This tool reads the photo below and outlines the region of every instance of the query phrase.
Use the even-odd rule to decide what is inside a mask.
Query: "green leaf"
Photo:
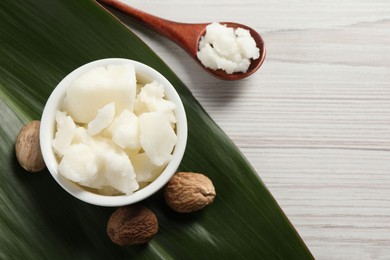
[[[145,259],[312,259],[310,252],[257,174],[236,147],[206,113],[181,81],[153,51],[116,19],[93,1],[85,0],[34,0],[26,1],[2,0],[0,4],[0,155],[0,259],[128,259],[132,258]],[[159,232],[148,245],[133,247],[120,247],[112,243],[106,235],[106,226],[108,218],[115,209],[90,205],[77,200],[61,189],[47,171],[39,174],[29,174],[20,167],[14,155],[15,140],[21,126],[31,120],[40,118],[45,103],[52,90],[63,77],[78,66],[93,60],[110,57],[119,57],[133,59],[154,67],[169,79],[181,95],[188,117],[189,137],[186,152],[179,170],[205,173],[213,180],[218,196],[212,205],[197,213],[191,214],[176,214],[166,206],[160,192],[143,202],[155,212],[159,220]]]

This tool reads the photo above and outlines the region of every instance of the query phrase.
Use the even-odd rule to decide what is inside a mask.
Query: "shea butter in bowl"
[[[55,88],[47,101],[41,118],[40,135],[40,146],[46,166],[59,185],[76,198],[88,203],[101,206],[121,206],[136,203],[152,195],[166,184],[176,171],[183,157],[187,140],[187,123],[185,111],[179,95],[169,81],[157,71],[146,65],[132,60],[117,58],[112,58],[94,61],[77,68],[65,77]]]

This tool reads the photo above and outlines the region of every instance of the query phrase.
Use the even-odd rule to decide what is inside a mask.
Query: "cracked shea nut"
[[[137,245],[145,243],[151,240],[153,236],[157,233],[158,229],[158,221],[156,215],[149,209],[144,206],[137,204],[125,206],[119,208],[110,216],[107,227],[107,233],[111,240],[115,243],[119,245],[124,246]]]
[[[164,189],[164,197],[167,204],[175,211],[182,213],[188,213],[193,212],[199,210],[212,203],[216,195],[215,189],[212,182],[209,178],[204,175],[199,173],[185,172],[179,172],[174,175],[167,184]]]
[[[45,163],[42,156],[40,145],[39,133],[40,125],[40,121],[35,120],[28,123],[22,127],[17,137],[15,146],[15,150],[17,159],[22,167],[26,170],[30,172],[37,172],[42,171],[45,167]]]

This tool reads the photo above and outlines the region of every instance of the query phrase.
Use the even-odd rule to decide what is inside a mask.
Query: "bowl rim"
[[[49,172],[59,185],[71,195],[87,203],[99,206],[104,206],[111,207],[122,206],[136,203],[154,194],[164,186],[175,173],[180,164],[185,152],[188,134],[186,113],[180,97],[173,85],[159,72],[153,68],[143,63],[134,60],[122,58],[105,58],[87,63],[77,68],[68,74],[59,82],[50,95],[46,103],[41,117],[40,134],[40,146],[44,161]],[[73,80],[90,70],[101,66],[130,64],[134,65],[136,73],[139,73],[142,78],[150,81],[156,80],[164,86],[164,91],[167,99],[171,101],[176,105],[175,114],[177,120],[176,125],[177,142],[172,153],[172,158],[167,165],[164,170],[153,182],[131,194],[114,196],[104,195],[100,195],[86,190],[59,174],[58,169],[58,163],[51,145],[55,132],[55,116],[65,96],[66,89]]]

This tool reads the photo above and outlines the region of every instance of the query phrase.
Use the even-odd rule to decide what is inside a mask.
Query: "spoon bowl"
[[[236,80],[241,79],[247,77],[251,75],[259,69],[263,63],[265,59],[266,53],[264,41],[257,31],[245,25],[237,23],[229,22],[221,22],[221,24],[225,25],[234,29],[241,28],[248,30],[255,41],[257,46],[260,50],[260,54],[259,58],[255,59],[256,60],[251,59],[251,63],[248,69],[244,74],[239,72],[231,74],[226,73],[224,70],[218,69],[220,70],[215,70],[207,68],[202,64],[197,57],[195,51],[195,55],[194,59],[208,72],[214,76],[226,80]],[[205,35],[205,30],[204,32],[201,36]]]
[[[260,51],[260,57],[255,60],[251,60],[251,63],[247,71],[243,73],[239,72],[231,74],[226,73],[225,71],[220,69],[216,70],[211,69],[204,66],[197,57],[197,54],[201,37],[206,33],[206,27],[211,23],[199,23],[195,24],[187,23],[181,23],[164,19],[147,13],[132,7],[118,0],[97,0],[105,7],[112,8],[121,12],[154,31],[176,43],[180,46],[205,70],[212,75],[220,79],[227,80],[237,80],[242,79],[251,75],[259,69],[264,61],[266,55],[266,51],[264,41],[260,35],[253,29],[245,25],[231,22],[220,22],[222,24],[232,28],[242,28],[248,30],[255,41]]]

